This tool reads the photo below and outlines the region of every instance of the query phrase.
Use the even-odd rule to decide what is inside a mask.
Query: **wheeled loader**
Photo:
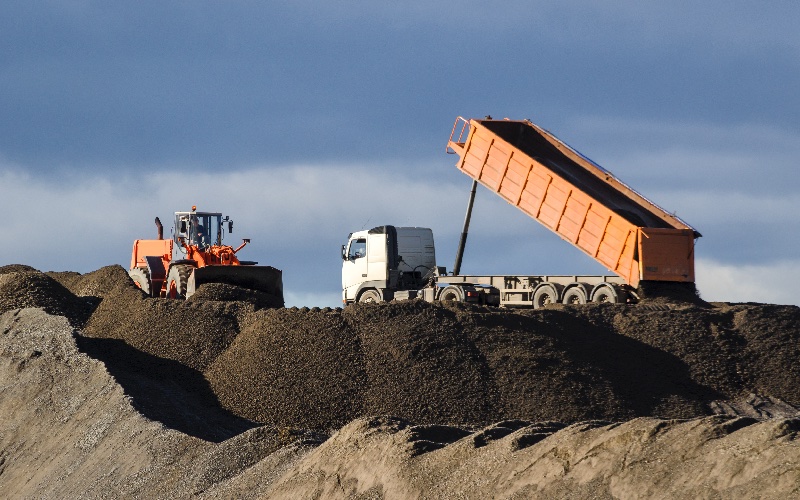
[[[223,244],[224,234],[233,232],[233,221],[227,216],[223,218],[222,213],[198,212],[194,205],[190,212],[175,212],[172,238],[163,239],[163,226],[159,218],[155,219],[158,235],[156,240],[134,240],[129,274],[134,283],[148,296],[184,299],[192,296],[203,283],[225,283],[270,294],[283,302],[282,272],[270,266],[257,266],[257,262],[240,260],[236,254],[249,243],[250,239],[244,239],[237,248]]]

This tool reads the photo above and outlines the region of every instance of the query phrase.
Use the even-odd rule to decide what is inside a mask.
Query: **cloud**
[[[253,240],[242,252],[245,258],[283,269],[287,294],[296,304],[337,306],[340,276],[339,248],[349,232],[384,224],[431,227],[435,234],[439,264],[451,267],[464,217],[470,180],[452,166],[456,158],[442,155],[433,162],[412,162],[263,164],[204,171],[189,164],[163,167],[158,173],[116,174],[113,167],[93,176],[77,170],[71,177],[51,179],[34,175],[27,165],[0,160],[0,207],[9,215],[0,225],[3,234],[13,235],[13,244],[4,246],[3,263],[25,263],[41,269],[89,272],[114,262],[127,268],[133,239],[155,237],[154,216],[159,216],[169,234],[173,213],[197,205],[199,210],[220,211],[235,219],[235,229],[225,242],[236,245],[242,237]],[[785,288],[778,269],[795,258],[800,224],[795,213],[800,203],[792,177],[744,175],[756,170],[760,155],[746,152],[753,143],[775,137],[774,130],[733,125],[727,129],[690,125],[634,124],[609,120],[615,127],[635,136],[664,137],[666,142],[690,141],[689,153],[670,148],[648,152],[649,141],[630,141],[630,153],[618,153],[618,162],[601,163],[647,197],[687,221],[704,234],[697,247],[698,277],[702,292],[726,301],[725,290],[747,293],[744,278],[773,274],[775,283],[758,278],[758,293],[748,300],[774,296],[774,287]],[[485,188],[479,186],[462,272],[477,274],[605,274],[606,270]],[[776,147],[794,135],[789,132],[766,143],[779,172],[789,172],[796,146]],[[730,273],[751,265],[755,272],[730,278]],[[726,146],[738,142],[743,153],[729,153]],[[599,130],[602,120],[597,121],[583,130]],[[725,178],[725,170],[736,172]]]
[[[696,263],[696,282],[702,298],[710,302],[758,302],[762,303],[800,305],[800,296],[798,296],[796,285],[800,279],[800,259],[784,260],[763,265],[738,264],[734,265],[720,263],[709,259],[698,259]]]
[[[214,174],[180,170],[138,177],[84,177],[67,188],[59,183],[50,183],[29,175],[17,166],[7,165],[0,172],[0,206],[8,215],[0,224],[1,234],[14,235],[12,244],[6,244],[2,254],[3,264],[16,263],[28,264],[41,270],[89,272],[111,263],[129,267],[131,247],[134,239],[155,239],[154,217],[160,217],[169,236],[174,212],[187,210],[194,204],[199,210],[218,211],[235,219],[234,233],[227,236],[226,243],[237,245],[240,238],[251,238],[253,242],[240,252],[245,258],[283,269],[286,294],[298,306],[302,300],[325,300],[305,305],[339,305],[341,263],[339,249],[349,232],[384,224],[428,226],[445,236],[460,229],[469,183],[461,178],[463,187],[451,182],[436,183],[403,175],[401,166],[384,165],[381,169],[360,165],[307,165],[260,168]]]

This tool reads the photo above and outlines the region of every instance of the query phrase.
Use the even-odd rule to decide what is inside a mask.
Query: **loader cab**
[[[222,244],[223,234],[223,219],[221,213],[194,212],[176,212],[173,238],[175,242],[174,249],[175,258],[183,258],[186,251],[180,241],[182,239],[190,246],[195,246],[202,250],[206,250],[210,246]]]

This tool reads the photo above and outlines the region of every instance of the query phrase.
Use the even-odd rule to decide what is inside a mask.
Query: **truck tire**
[[[562,302],[567,305],[581,305],[587,303],[587,296],[585,290],[580,286],[573,286],[567,290],[564,294]]]
[[[147,269],[141,268],[133,268],[128,273],[134,283],[144,294],[148,296],[152,296],[151,289],[152,289],[149,272]]]
[[[166,292],[167,298],[184,300],[186,295],[189,276],[195,267],[189,265],[174,265],[168,270]]]
[[[592,302],[597,303],[615,303],[619,302],[619,298],[617,293],[614,287],[606,285],[600,285],[593,291],[592,298]]]
[[[555,304],[559,302],[558,297],[558,292],[552,284],[547,283],[538,286],[534,292],[533,301],[534,308],[541,308],[551,304]]]
[[[360,303],[375,303],[382,302],[382,298],[380,294],[377,290],[373,289],[367,289],[359,296],[358,301]]]
[[[464,301],[464,293],[462,287],[450,285],[443,289],[439,296],[439,300],[443,302],[445,301],[462,302]]]

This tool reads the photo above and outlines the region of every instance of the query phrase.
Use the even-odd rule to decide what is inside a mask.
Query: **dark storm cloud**
[[[758,13],[738,12],[727,2],[724,16],[714,5],[644,8],[637,3],[613,2],[601,9],[585,2],[540,3],[512,2],[504,9],[490,8],[477,2],[441,2],[386,8],[366,2],[292,2],[140,2],[122,7],[101,2],[27,2],[4,8],[0,21],[1,68],[0,73],[0,155],[38,171],[90,168],[137,171],[162,169],[164,165],[209,169],[254,163],[343,159],[363,161],[428,158],[442,148],[455,115],[529,117],[557,130],[571,117],[586,115],[631,116],[688,121],[768,122],[795,128],[800,120],[800,109],[790,84],[798,78],[797,34],[782,38],[757,27],[784,27],[778,9],[761,6]]]

